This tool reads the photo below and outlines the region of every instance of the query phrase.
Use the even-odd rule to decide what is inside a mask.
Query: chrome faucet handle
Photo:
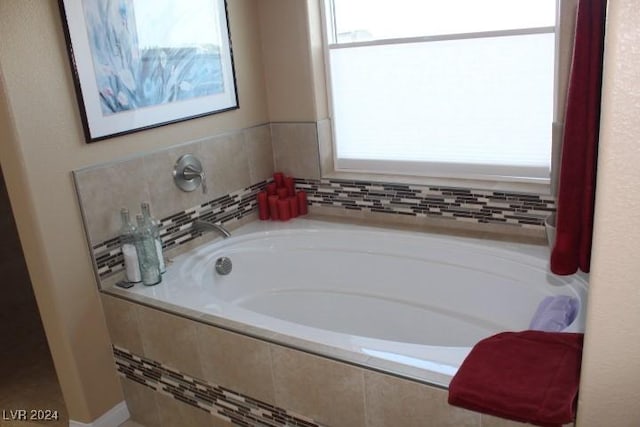
[[[179,158],[174,166],[173,175],[175,184],[183,191],[188,192],[194,191],[200,185],[202,185],[203,194],[207,194],[206,176],[201,163],[193,154],[185,154]]]
[[[188,164],[184,169],[182,174],[185,180],[191,180],[199,178],[202,185],[203,194],[207,194],[206,175],[202,169],[198,170],[194,165]]]

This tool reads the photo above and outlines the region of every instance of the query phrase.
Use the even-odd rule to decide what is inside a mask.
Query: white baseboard
[[[125,401],[122,401],[97,419],[88,424],[70,420],[69,423],[69,427],[117,427],[129,419],[130,415]]]

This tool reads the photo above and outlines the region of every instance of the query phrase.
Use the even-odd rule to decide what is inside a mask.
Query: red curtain
[[[595,195],[595,182],[600,113],[600,107],[606,0],[580,0],[578,6],[575,41],[568,92],[557,203],[556,226],[556,241],[551,254],[550,265],[552,273],[564,275],[573,274],[579,269],[585,272],[589,271]]]

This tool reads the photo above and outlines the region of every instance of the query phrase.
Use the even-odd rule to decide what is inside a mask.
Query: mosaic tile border
[[[193,223],[197,218],[213,222],[232,223],[239,220],[257,210],[257,201],[256,194],[264,189],[270,180],[266,180],[241,190],[217,198],[198,206],[193,207],[160,220],[160,233],[164,250],[179,246],[201,236],[203,232],[193,230]],[[102,280],[124,269],[124,264],[118,236],[91,247],[96,264],[98,275]]]
[[[112,346],[118,372],[121,376],[169,396],[175,399],[199,409],[210,413],[236,425],[248,427],[256,426],[275,427],[321,427],[321,425],[308,418],[304,417],[217,385],[210,384],[204,381],[190,377],[152,360],[135,355],[123,348]]]
[[[321,206],[339,208],[350,210],[423,217],[443,218],[481,224],[497,224],[520,227],[544,229],[544,219],[555,211],[555,199],[551,196],[510,192],[446,187],[437,187],[388,183],[375,183],[353,180],[329,179],[314,180],[308,179],[296,179],[296,188],[308,192],[308,201],[311,206]]]

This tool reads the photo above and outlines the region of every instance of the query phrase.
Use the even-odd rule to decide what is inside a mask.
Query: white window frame
[[[331,127],[333,168],[327,175],[334,176],[354,177],[366,175],[370,177],[392,178],[396,182],[419,183],[454,184],[460,182],[470,185],[477,182],[479,187],[488,187],[495,183],[497,188],[526,190],[530,188],[539,193],[553,192],[552,186],[554,180],[561,134],[558,130],[560,117],[565,109],[559,103],[564,102],[559,95],[559,65],[561,22],[561,7],[563,0],[556,0],[556,19],[555,26],[539,27],[511,30],[505,30],[441,35],[343,43],[330,43],[327,11],[333,4],[333,0],[321,0],[322,35],[325,66],[325,75],[329,117],[333,120],[334,114],[330,57],[330,50],[352,47],[465,39],[533,34],[555,33],[555,43],[553,89],[553,122],[550,127],[551,151],[550,177],[536,178],[510,176],[509,167],[499,167],[494,174],[476,173],[472,164],[447,164],[447,170],[438,169],[437,165],[424,162],[402,162],[402,169],[380,168],[374,170],[359,168],[348,159],[338,159],[337,155],[335,127]],[[337,39],[334,20],[331,24],[334,39]],[[436,166],[428,172],[424,172],[424,165]],[[381,159],[379,163],[391,163]]]

